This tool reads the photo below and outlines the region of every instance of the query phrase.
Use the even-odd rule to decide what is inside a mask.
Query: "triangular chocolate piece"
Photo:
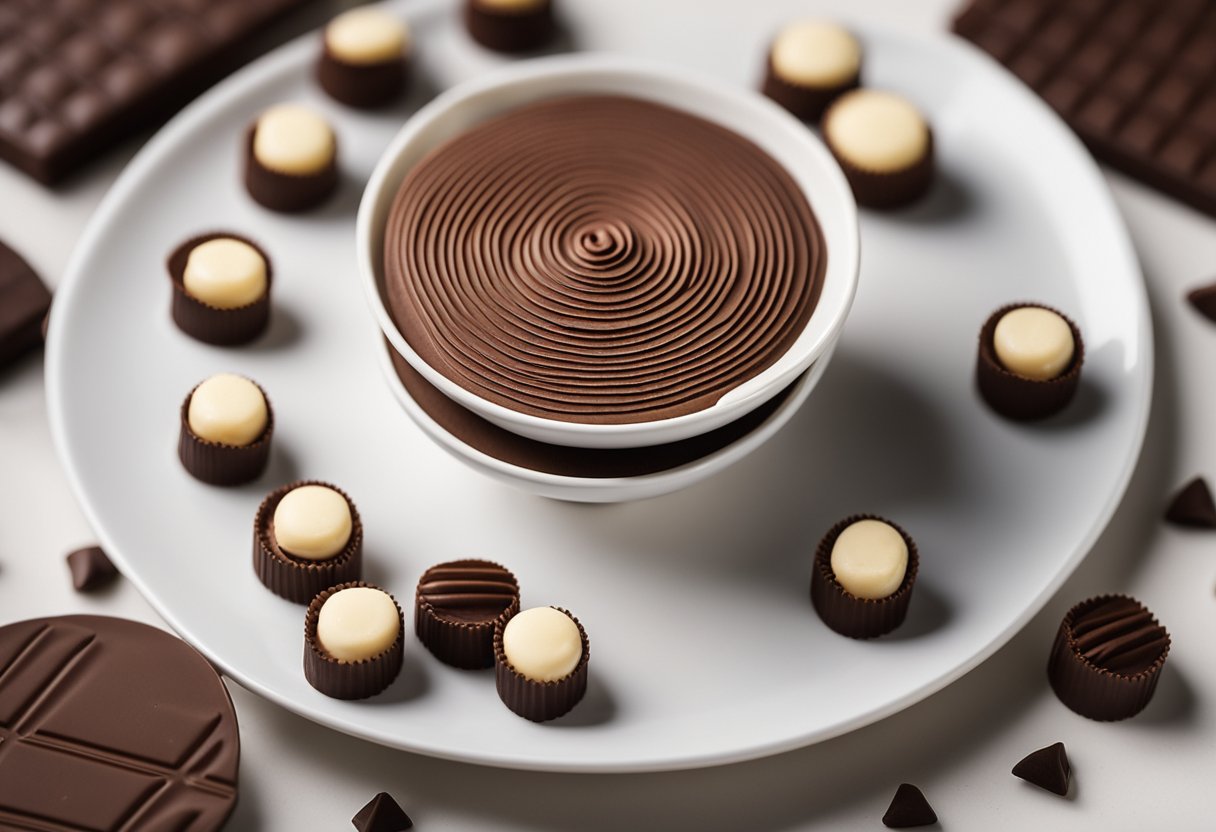
[[[1188,293],[1187,299],[1198,312],[1211,321],[1216,322],[1216,283],[1195,289]]]
[[[1167,521],[1179,525],[1203,528],[1216,528],[1216,503],[1206,482],[1202,477],[1196,477],[1180,490],[1168,507],[1165,514]]]
[[[908,828],[932,825],[937,822],[937,816],[920,790],[914,785],[903,783],[899,787],[882,819],[883,824],[889,828]]]
[[[101,548],[95,546],[79,549],[66,556],[74,587],[79,592],[90,592],[107,584],[120,574]]]
[[[402,832],[413,827],[412,820],[388,793],[380,792],[352,818],[352,824],[361,832]]]
[[[1070,766],[1063,742],[1057,742],[1052,745],[1032,752],[1015,765],[1011,771],[1014,775],[1036,786],[1062,796],[1068,793],[1070,778]]]

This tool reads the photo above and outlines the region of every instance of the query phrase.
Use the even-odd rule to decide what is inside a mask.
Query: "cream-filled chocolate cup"
[[[253,542],[253,567],[260,581],[275,594],[297,603],[307,603],[324,589],[339,584],[358,580],[361,576],[363,531],[362,522],[354,503],[346,493],[330,483],[311,480],[290,483],[268,494],[259,507],[254,519]]]
[[[500,52],[513,53],[532,51],[547,45],[556,34],[552,0],[465,0],[465,25],[472,38],[484,47]]]
[[[564,715],[581,700],[586,691],[589,656],[589,641],[581,622],[566,610],[555,607],[542,607],[523,611],[496,625],[493,642],[496,672],[496,686],[501,700],[516,714],[536,722],[546,721]]]
[[[264,332],[269,322],[272,273],[270,258],[261,247],[248,238],[230,232],[212,232],[186,240],[170,253],[166,265],[173,290],[171,314],[179,329],[200,341],[219,346],[232,346],[247,343]]]
[[[932,132],[923,115],[911,102],[896,94],[880,90],[860,89],[847,93],[836,100],[824,114],[821,126],[825,142],[843,169],[859,204],[874,208],[896,208],[915,200],[926,192],[931,184],[935,167]]]
[[[317,82],[334,99],[349,106],[360,108],[374,108],[389,103],[400,95],[407,82],[411,37],[409,28],[403,20],[380,8],[360,7],[338,15],[326,27],[323,38],[323,47],[316,68]]]
[[[919,565],[919,555],[915,542],[900,526],[879,516],[862,514],[845,518],[830,529],[820,542],[815,554],[810,585],[811,600],[820,617],[832,630],[851,638],[866,639],[884,635],[899,626],[906,616]]]
[[[804,121],[817,121],[832,100],[859,85],[863,50],[856,37],[846,29],[829,21],[803,20],[789,24],[780,31],[770,46],[762,92]]]
[[[980,331],[976,368],[976,384],[983,398],[996,413],[1017,421],[1034,421],[1053,415],[1067,406],[1078,390],[1084,358],[1084,346],[1080,330],[1076,324],[1056,309],[1037,303],[1014,303],[996,310],[987,320]]]
[[[309,683],[324,695],[341,699],[363,699],[379,693],[389,686],[399,673],[403,659],[404,618],[400,607],[391,595],[379,587],[362,582],[348,582],[324,590],[311,601],[305,617],[304,673]]]
[[[182,403],[178,447],[180,460],[188,472],[197,479],[215,485],[235,485],[253,480],[263,472],[268,461],[273,427],[273,412],[264,391],[254,382],[241,376],[224,373],[210,377],[195,387]]]
[[[316,206],[330,195],[338,185],[337,140],[331,126],[315,111],[297,104],[279,104],[264,111],[247,131],[245,154],[245,185],[251,196],[260,204],[272,210],[288,213],[306,210]]]

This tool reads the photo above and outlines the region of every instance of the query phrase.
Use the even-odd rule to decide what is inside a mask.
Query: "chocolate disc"
[[[467,669],[487,668],[494,665],[493,642],[494,624],[506,621],[519,610],[519,588],[516,578],[510,571],[495,563],[479,560],[461,560],[433,566],[422,575],[416,590],[415,629],[419,638],[437,658],[450,665]]]
[[[202,832],[221,829],[236,803],[239,756],[238,726],[229,694],[211,665],[185,642],[161,630],[134,621],[96,616],[67,616],[18,622],[0,630],[0,829],[157,829]]]
[[[388,302],[399,328],[422,359],[457,385],[514,411],[562,421],[605,424],[645,422],[700,411],[776,362],[801,334],[821,291],[826,254],[820,229],[797,183],[772,158],[738,134],[684,112],[631,98],[594,96],[551,99],[525,106],[475,127],[434,151],[408,173],[395,199],[384,234]]]

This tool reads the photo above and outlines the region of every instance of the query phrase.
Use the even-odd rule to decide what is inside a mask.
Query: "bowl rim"
[[[380,157],[362,193],[356,220],[357,268],[370,311],[393,348],[428,381],[458,403],[509,430],[549,442],[588,447],[627,447],[658,443],[703,432],[730,421],[767,400],[790,384],[837,340],[856,296],[860,265],[860,237],[857,207],[845,175],[820,138],[805,124],[757,92],[710,81],[692,72],[647,59],[604,53],[582,53],[535,58],[457,84],[432,99],[407,120]],[[396,172],[398,162],[435,124],[458,117],[460,107],[511,97],[512,104],[489,107],[472,119],[465,118],[453,135],[500,113],[531,102],[581,92],[630,95],[671,106],[728,128],[756,144],[786,169],[812,207],[829,252],[819,299],[796,342],[764,371],[723,394],[715,404],[687,414],[655,420],[615,424],[586,423],[536,416],[490,401],[450,380],[415,352],[394,322],[382,290],[383,228],[376,228],[378,212],[386,217],[407,168]],[[821,193],[810,193],[800,171],[787,164],[793,152],[774,153],[774,142],[799,144],[798,163],[803,171],[814,168],[827,185]],[[715,117],[707,102],[716,102],[748,115],[748,129]],[[700,107],[661,95],[656,88],[681,91],[702,102]],[[823,218],[834,211],[839,219],[829,223]],[[632,91],[619,90],[609,85],[629,85]],[[432,141],[422,153],[439,144]]]

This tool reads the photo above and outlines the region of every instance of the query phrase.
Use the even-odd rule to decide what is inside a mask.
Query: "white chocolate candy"
[[[187,412],[187,423],[193,433],[204,440],[234,446],[246,446],[258,439],[267,428],[268,410],[265,398],[257,385],[243,377],[226,373],[213,376],[201,383],[192,393]]]
[[[340,553],[348,543],[352,532],[352,517],[348,501],[334,489],[319,485],[304,485],[291,490],[278,502],[273,517],[274,536],[280,547],[292,556],[310,560],[326,560]]]
[[[368,587],[352,587],[335,592],[322,605],[318,615],[317,639],[321,648],[333,658],[340,661],[353,662],[377,656],[392,646],[400,631],[400,620],[398,610],[392,598],[382,590]]]
[[[478,5],[488,10],[511,13],[518,13],[532,11],[539,8],[544,4],[545,0],[476,0]]]
[[[277,172],[294,175],[316,174],[329,165],[335,155],[335,141],[333,131],[325,120],[311,109],[296,104],[281,104],[266,110],[259,118],[255,127],[253,151],[255,157],[264,167]]]
[[[1003,315],[996,325],[993,344],[998,360],[1006,370],[1029,379],[1043,381],[1059,377],[1072,362],[1075,344],[1071,328],[1061,316],[1050,310],[1029,306],[1015,309]]]
[[[582,657],[582,643],[578,627],[568,615],[551,607],[538,607],[522,611],[510,619],[503,632],[503,650],[509,664],[521,675],[534,681],[554,681],[564,678],[574,671]]]
[[[846,84],[858,74],[861,61],[861,47],[855,37],[841,26],[824,21],[806,20],[790,24],[783,29],[774,41],[771,52],[772,67],[776,75],[789,83],[818,88],[831,88]]]
[[[845,590],[858,598],[877,599],[888,597],[898,589],[903,581],[907,567],[909,555],[907,544],[898,531],[883,521],[866,519],[854,523],[841,532],[834,544],[831,554],[831,567],[836,579]]]
[[[368,65],[400,59],[407,53],[410,41],[408,28],[402,20],[378,8],[364,7],[350,10],[334,18],[327,26],[325,32],[326,44],[331,54],[339,60],[349,64]]]
[[[182,278],[187,293],[207,305],[222,309],[232,309],[249,305],[263,296],[267,288],[267,271],[265,259],[254,247],[242,241],[230,238],[215,238],[202,243],[192,249],[187,259]]]
[[[830,108],[824,122],[824,135],[832,149],[845,160],[862,169],[880,173],[896,172],[911,167],[929,152],[929,129],[920,112],[907,100],[888,92],[865,89],[846,93]]]

